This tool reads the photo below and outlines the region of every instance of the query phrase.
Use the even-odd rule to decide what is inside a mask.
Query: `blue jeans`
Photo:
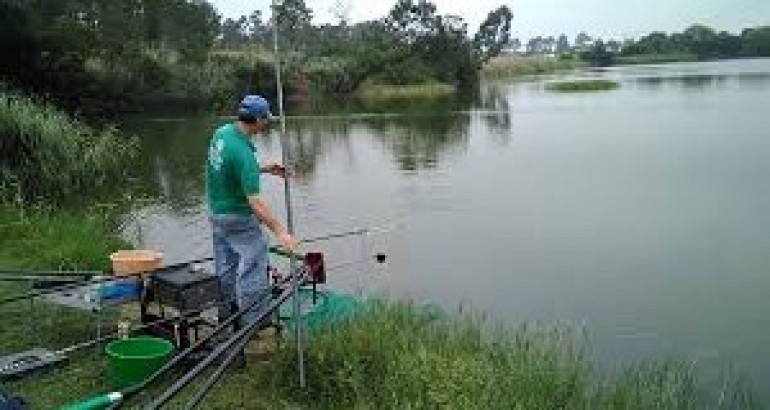
[[[269,294],[269,281],[267,273],[268,263],[268,244],[259,222],[254,216],[227,214],[229,215],[210,215],[213,233],[213,243],[216,275],[219,277],[222,294],[222,307],[220,311],[220,317],[229,316],[228,312],[232,313],[234,308],[242,309],[248,306],[258,298],[266,299]],[[262,303],[255,306],[241,317],[240,324],[246,325],[256,321],[259,308],[267,303]]]

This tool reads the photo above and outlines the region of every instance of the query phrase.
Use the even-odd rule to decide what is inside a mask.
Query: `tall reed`
[[[129,173],[131,161],[136,155],[138,146],[133,139],[120,137],[114,127],[97,130],[86,125],[79,120],[49,105],[12,92],[0,92],[0,198],[5,202],[37,202],[57,204],[97,193],[124,183]]]

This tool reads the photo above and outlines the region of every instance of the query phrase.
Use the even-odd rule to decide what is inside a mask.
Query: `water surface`
[[[331,272],[332,286],[353,292],[409,297],[454,308],[462,303],[511,324],[527,321],[564,322],[586,328],[593,354],[607,364],[656,357],[675,356],[714,369],[728,362],[752,376],[760,390],[770,391],[770,200],[770,60],[737,61],[624,67],[547,76],[528,81],[486,83],[478,94],[456,101],[393,103],[387,106],[324,103],[295,106],[289,122],[290,152],[298,174],[292,185],[299,236],[312,236],[360,227],[388,227],[384,233],[331,241],[321,245],[331,266],[359,260],[378,250],[390,254],[388,264],[359,263]],[[211,254],[209,232],[202,198],[204,153],[211,129],[225,119],[213,117],[137,120],[128,126],[142,138],[147,154],[139,165],[149,201],[135,213],[137,221],[130,230],[146,246],[164,250],[168,263]],[[582,94],[560,94],[543,91],[544,82],[576,78],[611,78],[621,83],[619,90]],[[281,183],[265,178],[274,206],[282,209]],[[281,156],[276,134],[262,140],[263,154]]]

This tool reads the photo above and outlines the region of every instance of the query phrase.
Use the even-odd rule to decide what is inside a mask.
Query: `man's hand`
[[[298,241],[291,235],[287,232],[284,232],[277,236],[277,239],[280,246],[291,252],[295,251],[298,245]]]
[[[261,172],[266,173],[284,178],[288,175],[286,168],[276,161],[269,160],[260,168]]]

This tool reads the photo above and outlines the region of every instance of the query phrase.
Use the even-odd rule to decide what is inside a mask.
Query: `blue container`
[[[128,278],[130,279],[123,279],[110,282],[101,286],[99,291],[99,295],[102,300],[108,300],[106,301],[117,299],[125,300],[138,299],[141,291],[141,285],[138,279]]]

